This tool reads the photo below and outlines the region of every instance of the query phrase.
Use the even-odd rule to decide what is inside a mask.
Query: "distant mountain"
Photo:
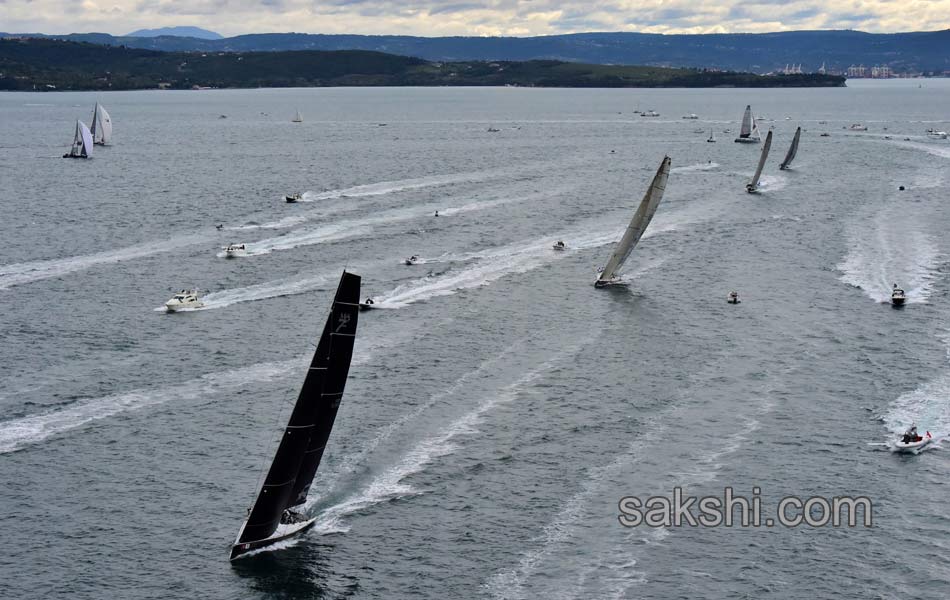
[[[761,76],[743,73],[635,66],[594,65],[549,60],[539,61],[503,61],[429,62],[421,59],[369,51],[320,51],[176,53],[45,39],[0,39],[0,90],[103,90],[164,88],[181,89],[212,87],[225,88],[331,86],[496,86],[509,85],[543,87],[825,87],[844,85],[844,78],[824,75]]]
[[[950,31],[880,34],[844,31],[799,31],[758,34],[667,35],[634,33],[587,33],[523,38],[501,37],[437,37],[334,35],[287,33],[253,34],[213,40],[163,35],[159,37],[118,37],[95,33],[42,37],[164,51],[231,52],[305,50],[366,50],[416,57],[431,61],[506,60],[518,61],[547,59],[596,64],[613,64],[703,68],[762,73],[780,70],[791,64],[801,64],[804,72],[815,72],[823,64],[830,70],[842,71],[851,65],[888,65],[896,73],[917,72],[940,73],[950,71]],[[0,34],[0,37],[31,37],[26,35]]]
[[[215,32],[200,28],[191,26],[178,26],[176,27],[166,27],[154,29],[142,29],[130,33],[123,37],[155,38],[160,36],[187,37],[208,40],[220,40],[224,37]]]

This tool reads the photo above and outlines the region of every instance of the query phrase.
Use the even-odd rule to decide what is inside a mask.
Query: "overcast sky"
[[[950,0],[599,0],[595,2],[580,0],[0,0],[0,31],[58,33],[95,31],[121,35],[143,28],[193,24],[228,36],[259,32],[396,34],[429,36],[448,35],[506,35],[520,36],[592,31],[632,31],[666,33],[759,32],[800,29],[855,29],[874,32],[935,30],[950,28]]]

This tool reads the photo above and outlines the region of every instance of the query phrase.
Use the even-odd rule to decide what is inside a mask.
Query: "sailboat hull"
[[[734,140],[737,143],[742,143],[749,144],[760,143],[762,139],[749,137],[747,138],[741,138],[741,137]]]
[[[608,280],[597,279],[594,283],[594,288],[602,288],[620,286],[624,286],[628,284],[619,277],[615,277]]]
[[[281,525],[275,533],[266,539],[232,545],[230,556],[231,561],[238,559],[253,551],[268,547],[276,543],[293,537],[303,532],[312,527],[317,519],[313,518],[302,522],[285,525]]]

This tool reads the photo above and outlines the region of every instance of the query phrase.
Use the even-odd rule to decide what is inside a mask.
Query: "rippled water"
[[[946,81],[854,83],[842,90],[329,89],[85,94],[0,94],[0,235],[0,476],[2,597],[409,598],[880,598],[944,594],[950,581],[945,452],[896,457],[879,445],[913,421],[939,438],[950,434],[950,311],[947,307],[950,141],[927,139],[926,128],[948,129]],[[363,276],[364,292],[385,308],[362,316],[351,381],[309,505],[318,527],[281,549],[229,565],[227,555],[294,399],[339,273],[345,267]],[[869,528],[621,528],[616,517],[621,496],[669,495],[676,485],[697,496],[760,487],[766,507],[784,496],[870,496],[875,524]],[[629,290],[596,290],[590,285],[666,152],[675,167],[656,218],[626,267]],[[774,120],[775,140],[759,196],[743,192],[760,148],[732,143],[745,103]],[[114,116],[116,140],[89,161],[62,160],[76,118],[88,119],[98,98]],[[157,310],[173,291],[190,285],[206,290],[206,308],[170,316]],[[806,129],[793,171],[777,168],[798,124]],[[885,304],[892,282],[906,287],[910,302],[900,311]],[[225,261],[221,246],[245,241],[249,256]],[[663,114],[648,120],[632,114],[638,104]],[[730,289],[741,292],[742,305],[724,303]],[[304,201],[288,206],[282,196],[300,191]],[[867,123],[868,133],[844,130],[852,122]],[[562,254],[549,248],[559,238],[570,247]],[[289,122],[298,107],[306,122]]]

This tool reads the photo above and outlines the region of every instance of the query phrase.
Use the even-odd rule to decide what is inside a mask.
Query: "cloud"
[[[356,33],[436,36],[443,35],[542,35],[589,31],[638,31],[660,33],[760,32],[801,29],[836,29],[855,28],[875,32],[887,32],[944,29],[950,27],[950,0],[745,0],[604,0],[594,3],[578,0],[152,0],[84,0],[64,3],[60,0],[1,0],[0,22],[5,31],[60,33],[99,31],[121,35],[136,29],[178,25],[196,25],[228,35],[265,32]]]

